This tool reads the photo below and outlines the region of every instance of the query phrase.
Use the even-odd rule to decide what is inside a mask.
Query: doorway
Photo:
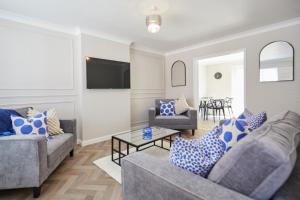
[[[199,58],[195,60],[195,68],[194,85],[196,86],[194,89],[194,101],[196,104],[199,111],[199,120],[211,120],[216,121],[227,118],[231,118],[236,116],[243,112],[245,103],[245,50],[230,53],[226,53],[203,58]]]

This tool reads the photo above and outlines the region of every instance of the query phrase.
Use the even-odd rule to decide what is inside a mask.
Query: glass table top
[[[132,131],[113,136],[113,137],[124,141],[136,146],[140,146],[144,144],[158,140],[175,134],[181,132],[179,131],[170,129],[159,127],[151,127],[152,129],[152,138],[150,139],[143,139],[143,129]]]

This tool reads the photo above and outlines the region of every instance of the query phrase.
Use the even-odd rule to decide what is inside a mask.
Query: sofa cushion
[[[20,108],[16,108],[15,111],[19,113],[22,117],[27,118],[27,114],[29,109],[32,109],[32,107],[24,107]]]
[[[181,114],[189,110],[190,106],[188,104],[186,99],[184,95],[182,95],[179,99],[175,100],[175,106],[174,104],[175,109],[175,113],[177,114]]]
[[[185,169],[194,173],[201,176],[206,177],[214,165],[222,156],[224,152],[221,142],[218,138],[221,131],[219,127],[215,127],[215,128],[204,136],[199,139],[188,140],[181,137],[176,137],[175,141],[172,145],[170,153],[170,162],[176,166]]]
[[[243,120],[233,119],[235,118],[227,120],[226,120],[222,126],[221,131],[219,138],[223,145],[225,153],[226,152],[227,152],[242,139],[246,136],[251,132],[251,130],[248,126],[247,122]]]
[[[155,103],[156,115],[159,115],[160,113],[160,109],[161,101],[168,103],[168,102],[173,101],[175,100],[173,99],[155,99]]]
[[[176,115],[174,116],[156,116],[155,119],[155,123],[161,125],[166,125],[173,124],[182,125],[189,124],[191,123],[189,117],[188,117],[184,115]]]
[[[175,114],[175,112],[174,101],[165,102],[161,101],[160,110],[160,115],[163,116],[174,116]]]
[[[241,141],[230,151],[221,158],[211,171],[208,177],[212,181],[256,199],[269,199],[284,183],[288,178],[295,164],[297,154],[296,149],[299,143],[300,123],[300,115],[289,111],[272,118],[269,122],[265,123],[262,127],[255,130],[249,135]]]
[[[47,144],[47,156],[48,168],[52,169],[56,167],[66,156],[73,148],[74,146],[74,135],[70,133],[66,133],[54,136],[53,135],[53,139],[49,140]]]
[[[50,108],[52,109],[47,110],[47,119],[48,131],[49,135],[56,135],[64,133],[62,129],[60,128],[60,124],[58,116],[55,109],[54,108]],[[29,107],[27,115],[29,117],[31,117],[37,114],[38,113],[40,113],[41,112],[37,110]]]
[[[47,137],[48,137],[47,128],[47,117],[45,113],[38,113],[32,117],[27,119],[20,116],[11,115],[11,117],[13,128],[17,135],[26,135],[35,134],[44,135]]]
[[[19,112],[18,114],[15,110],[7,109],[0,109],[0,132],[8,132],[15,133],[12,126],[11,115],[21,116],[19,114]]]
[[[300,198],[300,191],[299,193],[300,183],[300,148],[298,145],[297,154],[297,158],[294,169],[293,170],[289,178],[285,183],[276,193],[272,198],[272,200],[299,200]]]

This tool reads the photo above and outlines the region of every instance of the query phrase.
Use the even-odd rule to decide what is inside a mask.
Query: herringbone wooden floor
[[[117,200],[122,199],[121,194],[121,185],[107,174],[92,163],[93,161],[105,156],[110,155],[111,147],[111,142],[109,141],[99,143],[83,147],[77,147],[73,158],[67,157],[48,179],[43,183],[41,194],[39,198],[41,200]],[[32,199],[32,189],[14,189],[12,190],[0,190],[0,200],[27,200]],[[199,137],[213,125],[211,122],[200,123],[199,131],[196,131],[195,137]],[[187,132],[183,137],[191,137],[191,133]]]

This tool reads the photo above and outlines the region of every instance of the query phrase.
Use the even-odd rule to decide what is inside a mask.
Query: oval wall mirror
[[[186,86],[186,67],[184,62],[179,60],[173,63],[171,70],[171,77],[172,87],[185,86]]]
[[[290,81],[294,80],[294,50],[293,46],[289,43],[285,41],[276,41],[267,45],[261,50],[260,55],[260,82],[286,81]]]

